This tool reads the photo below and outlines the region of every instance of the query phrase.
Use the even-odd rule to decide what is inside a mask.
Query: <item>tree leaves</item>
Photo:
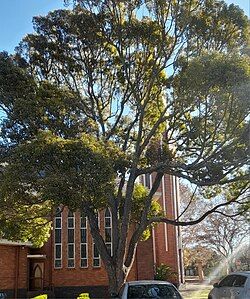
[[[115,169],[116,161],[119,160],[119,152],[111,142],[107,148],[103,143],[96,141],[93,137],[83,134],[81,138],[77,139],[70,139],[66,140],[55,136],[49,131],[38,134],[36,139],[25,143],[21,145],[13,151],[12,156],[6,160],[6,165],[4,169],[3,178],[5,187],[9,184],[8,192],[13,194],[21,192],[17,190],[22,189],[27,196],[34,195],[35,199],[44,201],[48,200],[56,204],[64,203],[75,209],[80,208],[83,202],[87,202],[95,208],[100,208],[106,205],[108,199],[114,191],[114,182],[116,175]],[[5,181],[9,177],[13,179]]]
[[[21,43],[16,56],[0,55],[0,107],[5,113],[1,128],[1,183],[2,201],[6,204],[11,204],[11,200],[25,204],[28,200],[31,204],[49,202],[51,207],[63,203],[73,209],[81,209],[88,216],[95,241],[111,277],[117,277],[116,290],[128,275],[122,271],[131,267],[136,246],[146,228],[155,219],[176,222],[151,213],[154,195],[165,173],[184,178],[199,186],[218,186],[233,181],[246,180],[245,166],[248,161],[247,142],[248,130],[248,114],[249,60],[241,52],[247,41],[248,24],[241,10],[234,6],[227,7],[224,3],[213,0],[199,1],[149,1],[145,0],[119,1],[85,1],[73,1],[73,9],[52,11],[47,16],[34,18],[35,33],[27,35]],[[107,207],[111,208],[113,225],[114,257],[109,256],[95,220],[97,209]],[[137,201],[135,197],[139,175],[155,173],[156,177],[146,198],[142,189]],[[137,216],[136,227],[130,240],[127,233],[134,226],[133,217]]]

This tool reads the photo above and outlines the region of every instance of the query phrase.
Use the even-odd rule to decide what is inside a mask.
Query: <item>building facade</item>
[[[53,298],[76,298],[81,292],[89,292],[91,298],[104,298],[108,296],[108,278],[96,247],[91,236],[87,220],[77,212],[73,213],[65,207],[62,211],[58,211],[54,220],[53,230],[50,239],[41,249],[32,249],[29,244],[18,243],[12,244],[0,244],[0,289],[0,293],[5,292],[9,298],[27,298],[42,291],[47,293]],[[179,228],[170,225],[161,223],[152,229],[151,236],[147,241],[140,242],[137,248],[135,259],[128,280],[153,279],[156,267],[162,264],[170,266],[177,274],[173,282],[179,284],[183,282],[183,276],[182,255]],[[178,181],[175,177],[164,176],[156,195],[167,217],[173,219],[178,216]],[[99,212],[99,225],[105,241],[112,255],[112,243],[111,234],[112,228],[110,211],[107,209]],[[150,188],[153,180],[153,176],[143,176],[142,180],[143,184]],[[9,268],[6,256],[11,256]]]

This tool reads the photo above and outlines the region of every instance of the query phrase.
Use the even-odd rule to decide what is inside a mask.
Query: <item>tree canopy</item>
[[[240,189],[229,194],[229,200],[233,201],[248,188],[248,176],[246,166],[249,160],[249,59],[247,55],[248,20],[241,9],[233,5],[227,6],[223,1],[209,0],[168,0],[104,0],[80,0],[71,2],[72,8],[53,11],[46,16],[35,17],[33,21],[35,33],[29,34],[23,39],[14,55],[2,53],[0,59],[0,107],[4,114],[1,124],[1,200],[8,206],[17,201],[31,206],[47,203],[51,208],[62,203],[73,209],[79,209],[87,215],[91,228],[91,232],[108,273],[112,292],[117,292],[130,270],[137,244],[143,233],[152,223],[163,222],[186,225],[177,219],[168,219],[159,212],[151,213],[154,195],[164,174],[173,175],[186,179],[200,187],[229,188],[232,183],[239,182]],[[112,214],[113,234],[113,257],[110,256],[98,228],[96,213],[98,209],[109,205]],[[141,175],[156,173],[151,190],[144,192],[143,207],[136,222],[130,225],[135,199],[135,187]],[[132,238],[128,237],[128,230],[132,230]]]
[[[249,232],[249,220],[246,216],[241,214],[241,202],[237,201],[232,205],[228,206],[224,206],[215,212],[211,214],[203,221],[195,225],[182,228],[182,241],[184,252],[184,263],[186,267],[193,266],[198,268],[199,276],[202,272],[202,265],[207,274],[208,269],[212,275],[222,275],[223,272],[227,274],[231,271],[238,269],[235,262],[241,260],[243,269],[244,270],[246,266],[245,255],[244,251],[249,249],[248,230]],[[209,201],[201,194],[197,192],[193,192],[185,185],[181,183],[181,200],[182,220],[190,221],[197,218],[206,212],[211,210],[213,206],[224,200],[221,197],[217,198],[213,198]],[[248,199],[246,198],[243,203]]]

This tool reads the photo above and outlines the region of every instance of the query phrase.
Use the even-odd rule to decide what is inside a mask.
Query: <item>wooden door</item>
[[[44,270],[44,262],[31,262],[31,272],[30,270],[31,275],[30,279],[31,281],[30,286],[31,284],[31,290],[42,290],[43,288]]]

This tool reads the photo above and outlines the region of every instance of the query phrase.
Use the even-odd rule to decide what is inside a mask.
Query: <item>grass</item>
[[[208,295],[212,287],[210,286],[204,286],[206,285],[200,287],[203,289],[199,290],[185,290],[181,291],[181,293],[184,299],[207,299],[208,297]]]

